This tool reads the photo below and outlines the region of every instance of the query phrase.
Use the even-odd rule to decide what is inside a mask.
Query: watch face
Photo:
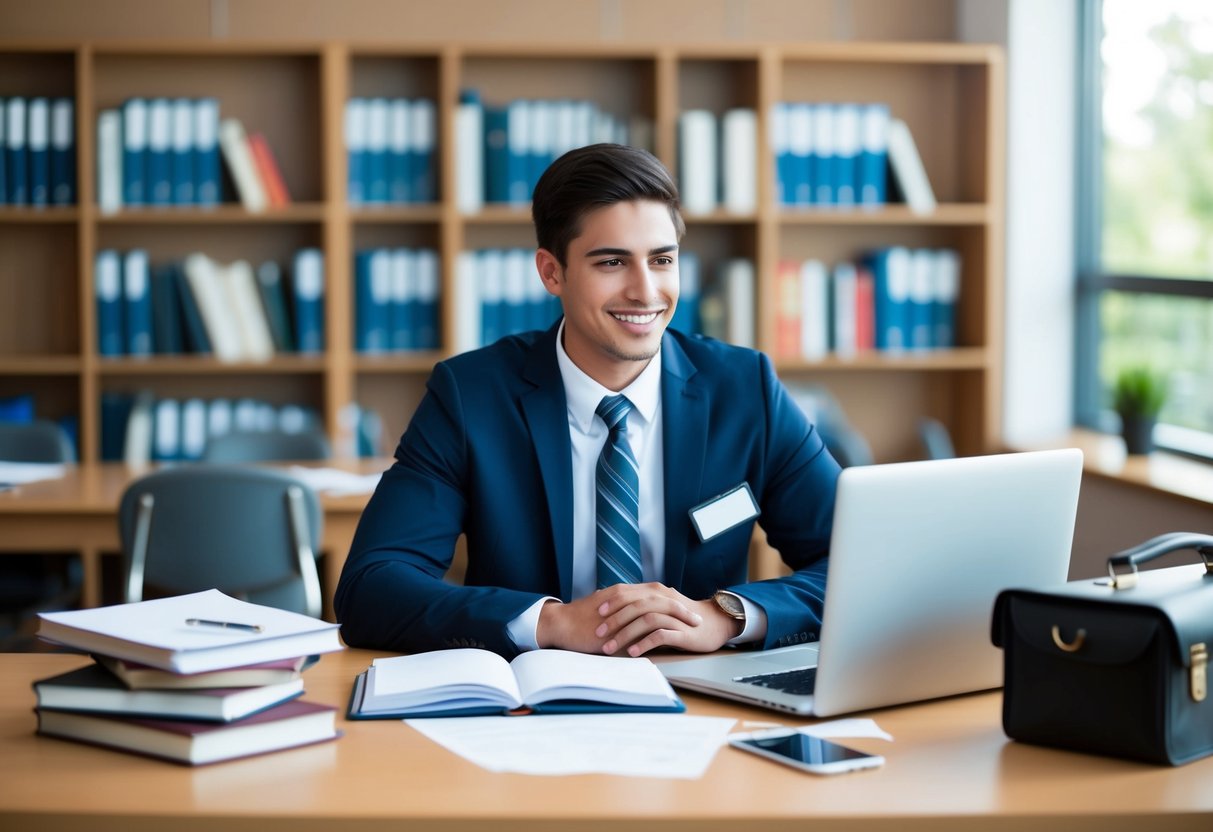
[[[744,618],[744,608],[739,599],[732,595],[724,593],[717,593],[714,597],[714,601],[726,614],[739,619]]]

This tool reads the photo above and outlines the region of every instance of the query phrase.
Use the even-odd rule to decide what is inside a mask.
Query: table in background
[[[1080,830],[1209,830],[1213,814],[1213,758],[1173,769],[1034,747],[1007,741],[999,726],[1000,694],[996,691],[869,713],[896,741],[852,740],[848,744],[885,755],[887,763],[878,770],[832,777],[811,776],[725,747],[700,780],[671,780],[595,775],[552,777],[491,773],[453,754],[397,721],[338,721],[346,736],[334,742],[195,769],[36,735],[31,682],[84,663],[83,656],[0,653],[0,830],[103,832],[221,829],[255,832],[369,832],[373,830],[523,832],[654,830],[721,832],[804,830]],[[306,698],[345,709],[352,680],[378,653],[353,650],[327,655],[305,674]],[[689,713],[795,724],[796,720],[742,705],[687,694]]]
[[[41,481],[0,492],[0,552],[78,553],[83,567],[82,605],[89,607],[101,604],[101,556],[121,551],[117,520],[118,506],[127,484],[157,468],[131,468],[121,463],[106,463],[67,467],[63,478]],[[325,588],[325,615],[331,619],[331,595],[347,555],[354,531],[369,494],[361,494],[335,497],[321,493],[320,498],[325,517],[320,549],[325,552],[322,578]],[[331,467],[360,474],[381,472],[391,465],[391,459],[378,459],[341,462],[333,460],[317,463],[299,463],[315,467]]]

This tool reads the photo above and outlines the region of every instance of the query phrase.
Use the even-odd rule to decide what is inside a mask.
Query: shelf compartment
[[[107,377],[177,375],[269,375],[322,373],[326,367],[325,357],[318,355],[281,354],[266,362],[223,362],[209,355],[155,355],[147,357],[121,358],[103,358],[98,361],[98,372]]]
[[[101,225],[159,225],[264,224],[308,222],[319,222],[325,220],[326,206],[322,203],[293,204],[282,208],[272,208],[260,213],[249,212],[240,205],[228,203],[209,209],[186,206],[165,206],[141,208],[127,208],[118,213],[110,214],[97,213],[96,220]]]

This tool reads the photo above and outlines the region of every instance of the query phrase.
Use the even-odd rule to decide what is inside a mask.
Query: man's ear
[[[564,283],[564,271],[557,258],[548,250],[540,248],[536,252],[536,267],[540,278],[549,294],[558,297],[562,295]]]

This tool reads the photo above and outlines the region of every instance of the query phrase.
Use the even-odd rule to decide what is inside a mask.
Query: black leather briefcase
[[[1005,661],[1003,727],[1008,737],[1026,742],[1177,766],[1213,753],[1213,700],[1208,695],[1208,664],[1213,645],[1213,535],[1180,532],[1160,536],[1109,558],[1109,578],[1073,582],[1047,590],[1008,589],[995,600],[992,637],[995,645],[1003,648]],[[1169,552],[1195,548],[1205,563],[1138,573],[1137,566]]]

